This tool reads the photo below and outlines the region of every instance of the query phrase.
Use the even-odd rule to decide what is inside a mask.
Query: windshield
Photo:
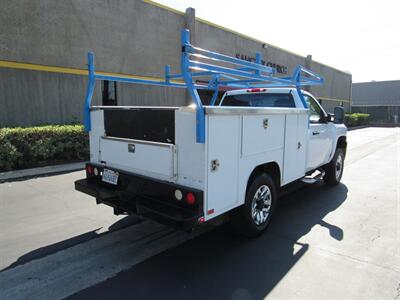
[[[295,104],[292,95],[288,93],[283,94],[275,93],[246,93],[248,94],[229,95],[224,98],[220,106],[230,106],[253,107],[275,107],[288,108],[295,107]]]

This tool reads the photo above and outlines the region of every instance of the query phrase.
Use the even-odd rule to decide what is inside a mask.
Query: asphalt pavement
[[[297,190],[281,199],[268,231],[259,238],[250,240],[236,236],[226,225],[189,234],[173,230],[159,224],[132,217],[114,216],[110,208],[96,204],[92,198],[74,191],[72,182],[84,176],[83,171],[10,182],[0,183],[0,299],[107,299],[111,298],[133,299],[263,299],[323,298],[338,299],[400,299],[400,221],[400,128],[366,128],[348,132],[349,145],[342,184],[331,189],[320,183]]]

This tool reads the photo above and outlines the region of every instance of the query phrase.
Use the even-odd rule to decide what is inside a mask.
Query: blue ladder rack
[[[96,80],[106,80],[127,83],[132,83],[183,88],[187,88],[192,99],[196,106],[196,141],[199,143],[205,143],[205,115],[202,101],[198,93],[199,89],[210,90],[214,92],[210,105],[214,105],[218,95],[218,91],[222,89],[235,89],[267,87],[295,87],[299,94],[301,100],[304,107],[308,108],[301,91],[302,86],[322,85],[324,81],[322,77],[307,69],[300,65],[296,67],[291,77],[276,77],[274,68],[263,65],[260,53],[256,53],[256,62],[251,62],[196,47],[190,44],[190,35],[189,30],[183,29],[181,35],[182,54],[181,57],[181,74],[170,74],[170,66],[165,66],[165,76],[164,80],[158,80],[138,79],[130,77],[100,74],[95,72],[94,61],[94,53],[88,52],[88,73],[89,77],[84,110],[84,124],[87,131],[91,131],[90,108]],[[197,84],[194,79],[200,77],[206,84]],[[176,81],[183,80],[183,82]]]

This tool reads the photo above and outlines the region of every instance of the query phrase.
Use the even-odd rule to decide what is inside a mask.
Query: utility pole
[[[191,7],[187,7],[185,12],[184,19],[184,27],[190,31],[190,42],[193,46],[194,45],[196,44],[195,40],[196,32],[196,22],[195,9]],[[186,88],[185,90],[186,100],[187,104],[190,104],[192,101],[188,90]]]
[[[305,61],[305,67],[310,70],[311,70],[312,57],[313,56],[309,54],[309,55],[306,56]],[[311,86],[305,86],[304,89],[305,90],[309,92],[311,92]]]
[[[185,29],[189,29],[190,31],[190,40],[191,44],[196,44],[195,36],[196,32],[196,22],[195,9],[190,7],[186,9],[185,14]]]

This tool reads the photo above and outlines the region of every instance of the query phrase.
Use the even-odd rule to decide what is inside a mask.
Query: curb
[[[352,127],[347,127],[348,131],[359,129],[361,129],[371,127],[388,128],[393,128],[400,127],[400,125],[399,124],[383,123],[369,123],[368,125],[364,125]]]
[[[363,125],[359,126],[351,127],[347,128],[348,131],[360,129],[371,127],[371,125]]]
[[[398,123],[391,123],[375,122],[370,122],[371,126],[376,127],[391,128],[400,127],[400,124]]]
[[[79,163],[74,163],[48,166],[44,167],[34,168],[18,170],[5,172],[0,172],[0,181],[3,181],[12,179],[16,179],[24,177],[30,177],[34,176],[51,174],[58,173],[73,171],[81,170],[85,168],[85,162],[77,162]]]

